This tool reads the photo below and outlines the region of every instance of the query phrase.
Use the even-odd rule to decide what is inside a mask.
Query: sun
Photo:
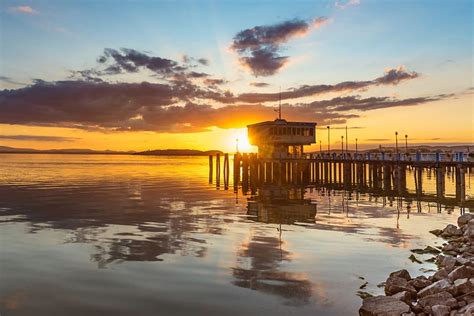
[[[232,142],[235,148],[237,144],[239,152],[250,152],[255,151],[256,147],[251,145],[248,140],[247,133],[247,128],[244,128],[240,129],[236,129],[232,136],[231,142]]]

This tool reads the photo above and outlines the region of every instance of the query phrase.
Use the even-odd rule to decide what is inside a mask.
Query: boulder
[[[430,277],[432,281],[436,281],[435,282],[440,280],[445,279],[447,278],[449,273],[447,269],[445,268],[441,268],[443,269],[439,269],[435,274]]]
[[[443,256],[442,260],[439,263],[439,264],[441,267],[445,267],[451,270],[454,269],[455,266],[457,262],[455,257],[451,256]]]
[[[471,219],[466,225],[466,229],[464,233],[464,235],[468,240],[473,241],[474,241],[474,219]]]
[[[468,224],[468,222],[472,219],[474,219],[474,214],[468,213],[467,213],[458,217],[457,222],[459,227],[463,227],[464,225]]]
[[[401,291],[403,292],[399,292],[391,296],[397,299],[406,303],[409,303],[415,300],[416,298],[416,292],[415,292]]]
[[[418,291],[432,284],[433,283],[424,276],[419,276],[409,281],[409,284],[415,288]]]
[[[454,287],[456,291],[457,295],[468,294],[466,293],[474,292],[474,278],[466,279],[468,278],[465,278],[461,279],[457,279],[454,283]]]
[[[431,308],[433,316],[444,316],[449,315],[449,313],[451,309],[449,306],[443,305],[435,305]]]
[[[392,276],[387,279],[385,287],[385,294],[387,295],[391,295],[404,291],[417,293],[414,287],[410,285],[406,279],[400,277],[394,276]]]
[[[359,310],[359,315],[362,316],[394,315],[401,315],[404,313],[410,313],[410,307],[405,303],[395,298],[388,296],[377,296],[375,297],[371,297],[363,300],[362,306]]]
[[[404,279],[408,281],[410,281],[412,279],[408,271],[404,269],[390,273],[389,277],[399,277]]]
[[[448,224],[443,230],[441,234],[442,237],[450,237],[461,236],[463,233],[458,227],[452,224]]]
[[[450,292],[451,292],[453,288],[453,284],[447,280],[446,279],[442,279],[424,288],[420,291],[418,293],[418,297],[421,298],[441,292],[445,291]]]
[[[448,274],[448,279],[452,282],[453,282],[458,279],[468,278],[474,277],[474,267],[467,266],[466,264],[455,269]]]
[[[471,303],[458,310],[456,314],[454,315],[474,315],[474,303]]]
[[[429,295],[422,298],[418,301],[418,304],[423,308],[425,312],[430,313],[431,311],[432,306],[437,305],[445,305],[451,307],[453,307],[457,306],[457,302],[449,292],[443,291],[444,292],[439,292],[435,294]]]
[[[443,232],[443,230],[439,229],[435,229],[430,231],[428,231],[436,236],[440,236]]]
[[[473,292],[469,292],[469,293],[458,296],[455,298],[459,301],[463,301],[467,303],[467,304],[474,303],[474,290]]]

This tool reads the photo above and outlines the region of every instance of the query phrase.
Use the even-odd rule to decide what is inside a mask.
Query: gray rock
[[[429,313],[431,312],[431,310],[432,306],[437,305],[445,305],[450,307],[454,307],[457,306],[457,302],[450,293],[449,293],[445,291],[430,295],[429,295],[420,299],[418,303],[423,309]]]
[[[449,313],[451,309],[449,306],[443,305],[435,305],[431,308],[433,316],[444,316],[449,315]]]
[[[457,236],[461,236],[463,233],[459,228],[452,224],[448,224],[443,230],[443,231],[441,234],[442,237],[448,237]]]
[[[461,266],[455,269],[448,274],[448,279],[453,282],[458,279],[474,277],[474,267],[467,266],[463,265],[465,266]]]
[[[410,286],[411,285],[418,291],[432,284],[433,283],[424,276],[419,276],[409,281]]]
[[[399,292],[391,296],[397,299],[406,303],[409,303],[415,300],[416,298],[416,292],[415,292],[401,291],[403,292]]]
[[[401,270],[393,272],[388,276],[391,277],[399,277],[404,279],[408,281],[410,281],[412,279],[408,271],[404,269]]]
[[[443,258],[441,262],[439,264],[440,266],[445,267],[449,270],[455,269],[454,268],[457,262],[456,258],[452,256],[443,256]]]
[[[394,276],[392,276],[387,279],[385,287],[385,294],[387,295],[391,295],[404,291],[411,292],[415,292],[416,294],[416,289],[412,286],[410,285],[406,279],[400,277]]]
[[[457,279],[454,283],[454,287],[456,290],[457,295],[468,294],[466,293],[474,292],[474,278],[469,279],[465,278],[461,279]]]
[[[435,282],[440,280],[445,279],[448,277],[448,273],[449,275],[448,269],[444,268],[440,269],[430,278]]]
[[[392,316],[399,315],[410,312],[410,307],[405,303],[395,298],[388,296],[378,296],[374,297],[371,297],[363,300],[362,306],[359,310],[359,316],[367,316],[394,315]]]
[[[454,315],[470,315],[470,316],[474,315],[474,303],[471,303],[458,310],[456,314]]]
[[[458,217],[457,222],[459,227],[461,227],[467,224],[472,219],[474,219],[474,214],[468,213],[467,213]]]
[[[452,292],[453,287],[452,283],[446,280],[445,278],[434,283],[418,292],[418,297],[421,298],[441,292],[446,291],[450,292],[451,290]]]

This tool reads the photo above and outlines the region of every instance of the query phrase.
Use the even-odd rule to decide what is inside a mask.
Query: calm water
[[[355,315],[360,305],[359,288],[366,281],[370,282],[364,290],[374,294],[383,292],[377,286],[393,270],[406,268],[414,275],[429,274],[434,265],[413,263],[409,260],[410,249],[442,244],[428,230],[454,223],[461,210],[457,207],[443,208],[439,214],[435,204],[421,203],[421,212],[417,211],[413,201],[391,201],[386,198],[346,192],[331,192],[321,189],[267,186],[260,189],[258,196],[251,197],[230,191],[218,190],[208,183],[208,157],[185,158],[82,155],[16,155],[0,154],[0,314],[5,315],[257,315]],[[435,180],[425,173],[424,191],[435,191]],[[447,195],[454,194],[454,182],[448,175],[446,186]],[[472,197],[470,185],[474,178],[466,176],[467,195]],[[422,261],[430,256],[416,255]]]

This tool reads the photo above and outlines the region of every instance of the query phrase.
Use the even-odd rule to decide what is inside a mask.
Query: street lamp
[[[408,136],[409,135],[405,134],[405,143],[406,151],[406,155],[408,155],[408,151],[407,140]]]
[[[320,145],[320,153],[322,153],[322,141],[321,140],[319,141]]]
[[[358,138],[355,139],[356,153],[356,157],[358,153]]]
[[[236,153],[239,153],[239,147],[238,146],[239,140],[240,139],[236,138]]]
[[[344,136],[341,136],[341,155],[344,155]]]
[[[328,134],[328,154],[330,151],[330,126],[327,126]]]
[[[398,158],[398,133],[396,130],[395,134],[396,138],[396,152]]]

